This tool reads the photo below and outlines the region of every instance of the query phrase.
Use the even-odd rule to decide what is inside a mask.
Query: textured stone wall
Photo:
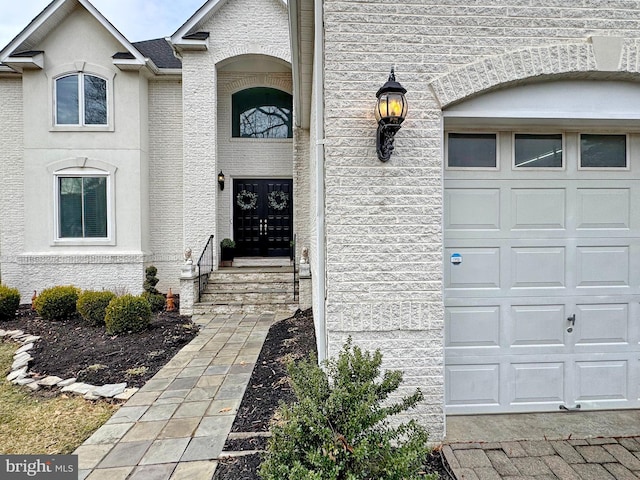
[[[171,287],[178,294],[180,270],[183,260],[183,180],[182,147],[183,118],[182,113],[182,88],[181,79],[152,81],[149,85],[149,117],[150,157],[149,168],[150,186],[149,190],[150,216],[150,254],[147,261],[157,267],[159,282],[157,288],[164,293]]]
[[[442,128],[441,107],[492,88],[537,77],[544,78],[558,74],[587,76],[598,69],[589,36],[618,36],[624,38],[622,58],[618,70],[637,72],[637,37],[640,33],[640,6],[635,2],[604,2],[567,2],[552,0],[469,1],[432,0],[423,2],[352,2],[328,0],[324,2],[325,38],[325,81],[327,272],[327,318],[330,354],[335,354],[348,334],[365,347],[383,349],[386,367],[405,369],[406,386],[421,386],[427,399],[416,414],[429,425],[435,439],[444,435],[444,416],[442,262]],[[394,65],[398,79],[408,91],[409,115],[396,138],[396,150],[388,163],[380,163],[375,154],[375,94]]]

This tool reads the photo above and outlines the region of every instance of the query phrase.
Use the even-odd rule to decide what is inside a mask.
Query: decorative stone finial
[[[185,264],[191,265],[192,263],[193,265],[192,255],[192,251],[190,248],[186,248],[188,249],[185,249],[184,254]]]

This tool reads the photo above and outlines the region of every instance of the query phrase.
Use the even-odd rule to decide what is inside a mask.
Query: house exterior
[[[433,439],[444,438],[447,415],[489,413],[628,408],[640,407],[640,163],[640,6],[635,2],[583,2],[576,6],[554,1],[495,0],[484,2],[358,2],[330,0],[208,0],[172,37],[131,44],[87,0],[55,0],[0,53],[0,212],[0,272],[3,282],[19,288],[23,296],[54,284],[73,283],[83,288],[140,288],[145,265],[158,266],[161,289],[178,288],[188,299],[183,250],[199,256],[209,236],[235,238],[245,256],[289,256],[289,241],[295,232],[298,252],[309,249],[311,294],[320,358],[336,354],[349,335],[364,348],[382,350],[386,367],[404,370],[402,393],[421,387],[426,399],[412,414],[431,429]],[[409,112],[395,138],[395,150],[387,163],[376,156],[375,94],[393,68],[406,91]],[[247,228],[276,229],[285,233],[251,241]],[[226,177],[224,190],[217,185],[220,172]]]

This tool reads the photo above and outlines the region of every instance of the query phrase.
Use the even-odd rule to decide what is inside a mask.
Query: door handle
[[[268,220],[266,219],[260,219],[259,222],[260,222],[259,227],[259,234],[262,235],[267,235],[268,229]]]
[[[574,313],[573,315],[567,318],[567,322],[568,320],[571,324],[571,326],[575,326],[576,315]]]

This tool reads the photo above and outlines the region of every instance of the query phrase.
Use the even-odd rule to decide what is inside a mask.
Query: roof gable
[[[200,33],[199,31],[202,27],[209,19],[213,15],[230,0],[206,0],[208,1],[190,17],[171,37],[171,44],[188,48],[188,47],[199,49],[205,48],[207,38],[194,38],[193,35]],[[279,0],[286,8],[288,0]]]
[[[128,57],[126,61],[129,69],[135,64],[139,69],[147,63],[145,57],[87,0],[54,0],[37,16],[6,46],[0,52],[0,64],[6,64],[20,70],[21,65],[25,65],[25,52],[37,52],[36,48],[52,30],[80,5],[87,11],[123,46]],[[37,62],[32,62],[28,64],[34,68],[42,68]],[[114,58],[114,62],[117,66],[120,60],[117,54]],[[17,62],[12,61],[16,59],[21,59]]]

